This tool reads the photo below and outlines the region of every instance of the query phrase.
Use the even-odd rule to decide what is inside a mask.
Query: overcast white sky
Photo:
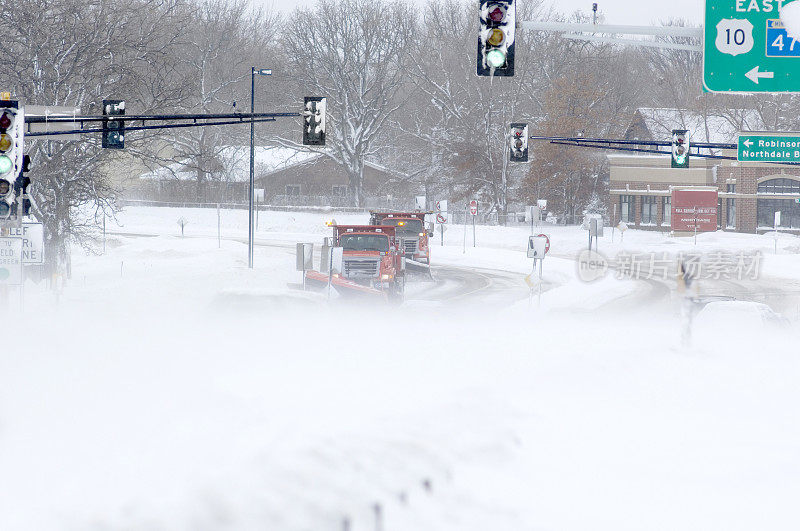
[[[698,23],[702,23],[704,0],[598,0],[600,10],[606,14],[606,23],[617,24],[648,24],[677,17],[686,18]],[[313,0],[250,0],[254,3],[273,7],[283,12],[291,11],[295,6],[313,4]],[[557,10],[566,13],[581,9],[590,12],[592,1],[580,0],[551,0]],[[423,5],[426,0],[414,0]]]

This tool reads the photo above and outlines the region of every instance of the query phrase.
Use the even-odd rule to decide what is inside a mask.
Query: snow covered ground
[[[586,233],[575,227],[550,229],[553,255],[545,261],[546,291],[541,310],[529,305],[524,278],[531,266],[523,254],[529,228],[478,227],[478,247],[463,249],[463,227],[450,227],[443,247],[434,246],[434,262],[446,266],[438,275],[475,271],[486,283],[466,286],[469,296],[425,300],[419,286],[404,307],[359,306],[293,290],[300,277],[294,270],[294,242],[320,241],[327,233],[323,214],[261,213],[253,271],[246,268],[246,212],[222,212],[222,240],[218,244],[216,210],[131,208],[121,215],[119,231],[141,236],[108,235],[106,254],[74,253],[73,278],[58,299],[42,286],[26,285],[25,314],[0,352],[0,530],[340,530],[348,518],[351,531],[394,530],[709,530],[796,529],[800,488],[800,426],[796,410],[800,365],[797,326],[698,331],[694,348],[679,348],[679,324],[671,306],[641,290],[668,288],[610,277],[590,285],[577,280],[574,257],[585,244]],[[787,285],[800,281],[800,239],[782,235],[776,256],[772,236],[700,235],[698,249],[762,250],[766,280]],[[694,241],[629,230],[623,241],[600,240],[601,253],[693,250]],[[19,323],[14,297],[5,322]],[[362,215],[336,216],[339,223],[366,221]],[[182,238],[177,219],[189,220]]]

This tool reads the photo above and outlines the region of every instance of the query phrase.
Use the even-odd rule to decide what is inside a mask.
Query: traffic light
[[[26,154],[23,157],[22,166],[20,176],[17,181],[15,187],[15,193],[22,198],[22,216],[29,216],[31,207],[31,200],[27,197],[28,193],[28,188],[31,183],[31,179],[26,175],[30,170],[30,156]],[[17,214],[17,205],[15,204],[12,208],[12,214]]]
[[[102,148],[117,149],[124,149],[124,141],[125,125],[123,120],[110,120],[104,119],[102,125]],[[125,101],[121,100],[103,100],[103,116],[125,116]]]
[[[529,154],[528,143],[529,137],[528,128],[528,124],[524,123],[512,123],[510,126],[510,162],[526,163],[529,162]]]
[[[326,137],[326,98],[322,97],[305,97],[303,117],[304,121],[303,134],[303,145],[325,146]]]
[[[23,168],[24,111],[20,108],[17,101],[0,101],[0,219],[7,218],[11,215],[16,196],[15,191],[17,180]]]
[[[689,166],[690,134],[688,130],[673,130],[672,135],[672,168],[688,168]]]
[[[516,0],[479,0],[480,15],[478,47],[477,76],[495,76],[514,77],[516,7]]]

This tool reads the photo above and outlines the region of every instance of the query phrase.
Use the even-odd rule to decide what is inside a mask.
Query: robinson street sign
[[[739,135],[738,148],[738,162],[800,162],[800,133],[743,133]]]
[[[800,42],[790,37],[780,19],[779,8],[783,0],[706,0],[704,51],[704,90],[711,92],[800,92]]]

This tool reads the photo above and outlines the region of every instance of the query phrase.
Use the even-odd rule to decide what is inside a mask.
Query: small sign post
[[[604,236],[604,224],[602,216],[601,214],[586,214],[583,224],[583,228],[589,231],[589,249],[591,252],[592,246],[592,241],[594,238],[595,244],[595,249],[597,252],[597,247],[600,237]]]
[[[539,288],[538,303],[541,307],[541,303],[543,268],[543,261],[550,248],[550,241],[549,236],[542,234],[529,237],[527,252],[528,257],[533,259],[533,269],[530,275],[525,278],[526,282],[529,286],[530,290],[530,303],[532,306],[533,298],[533,290],[537,282],[533,279],[536,272],[537,262],[539,266],[538,285]]]
[[[531,235],[535,234],[534,233],[534,227],[535,221],[537,224],[541,222],[541,209],[537,206],[527,206],[527,214],[529,218],[531,230]]]
[[[467,229],[467,210],[469,206],[470,205],[465,205],[464,226],[463,250],[464,255],[466,252]]]
[[[475,199],[470,202],[470,213],[472,217],[473,231],[473,247],[476,247],[476,219],[478,212],[478,203]]]
[[[616,211],[617,207],[616,202],[613,206],[613,213],[611,221],[612,231],[612,244],[614,243],[616,224]]]
[[[181,237],[184,237],[184,232],[185,226],[190,222],[183,217],[182,217],[178,219],[177,223],[181,230]]]
[[[779,227],[781,223],[781,211],[776,211],[774,217],[774,227],[775,231],[774,235],[775,253],[776,255],[778,250],[778,245]]]
[[[621,243],[624,242],[624,234],[627,229],[628,229],[628,224],[623,221],[619,221],[621,222],[617,225],[617,229],[620,231],[621,235]]]
[[[306,271],[313,269],[313,243],[297,243],[296,248],[296,267],[297,271],[301,271],[303,274],[303,290],[306,290]]]
[[[436,211],[436,223],[440,226],[441,240],[441,246],[445,245],[444,244],[444,238],[445,226],[447,223],[447,216],[448,200],[435,201]]]

